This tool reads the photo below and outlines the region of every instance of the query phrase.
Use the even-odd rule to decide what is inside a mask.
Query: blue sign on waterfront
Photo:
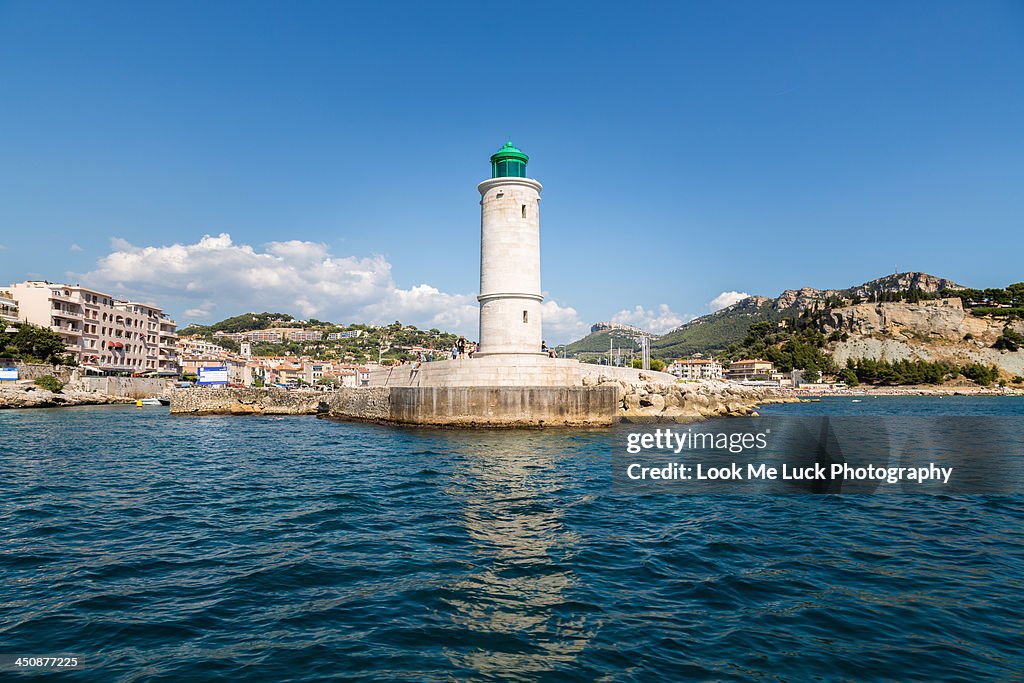
[[[228,371],[226,366],[219,366],[215,367],[198,368],[198,377],[197,384],[203,386],[224,385],[228,384]]]
[[[15,381],[19,379],[19,374],[17,368],[0,368],[0,381]]]

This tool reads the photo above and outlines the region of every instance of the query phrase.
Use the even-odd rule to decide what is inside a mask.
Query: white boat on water
[[[137,407],[148,406],[168,406],[170,403],[170,399],[161,397],[157,398],[151,398],[139,399],[135,402]]]

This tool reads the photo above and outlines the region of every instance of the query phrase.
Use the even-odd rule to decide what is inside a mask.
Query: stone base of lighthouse
[[[616,381],[672,384],[676,378],[665,373],[578,363],[575,359],[556,359],[544,355],[496,354],[385,368],[370,372],[370,388],[386,392],[390,414],[381,421],[415,425],[519,427],[554,426],[608,426],[618,421],[620,393]]]

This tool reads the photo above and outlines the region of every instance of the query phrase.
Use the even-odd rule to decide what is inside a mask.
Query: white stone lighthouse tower
[[[481,195],[481,226],[480,305],[479,355],[512,354],[540,355],[542,347],[539,219],[540,183],[525,176],[528,156],[509,142],[491,157],[492,178],[479,184],[478,189]]]

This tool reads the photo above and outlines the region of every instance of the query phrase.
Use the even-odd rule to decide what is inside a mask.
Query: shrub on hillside
[[[972,363],[962,367],[960,371],[963,376],[984,386],[988,386],[998,379],[999,371],[995,365],[986,366],[979,363]]]
[[[52,375],[45,375],[35,379],[35,384],[45,390],[57,393],[63,389],[64,385],[62,382]]]
[[[1021,334],[1007,327],[1003,332],[996,340],[992,347],[993,349],[1004,350],[1014,352],[1024,347],[1024,335]]]

